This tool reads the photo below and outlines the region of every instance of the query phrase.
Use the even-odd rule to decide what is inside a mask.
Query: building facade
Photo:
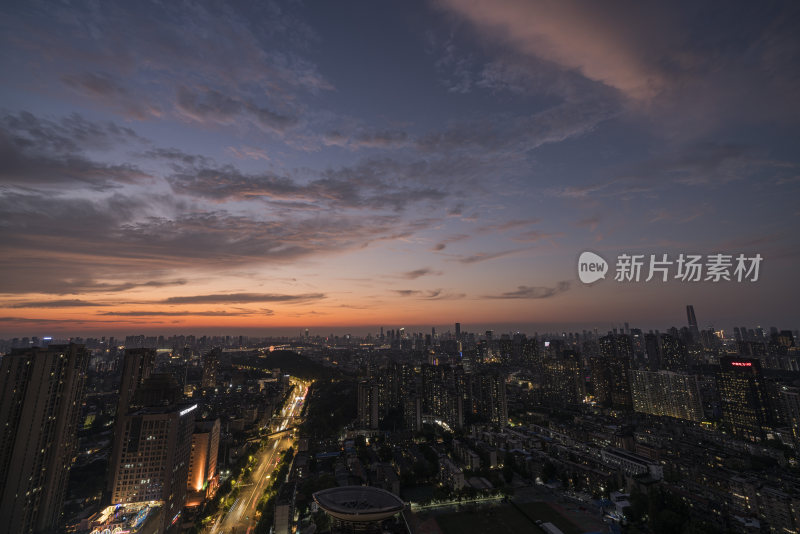
[[[45,348],[18,349],[3,357],[0,363],[0,428],[4,429],[0,437],[0,513],[3,531],[24,534],[52,532],[58,530],[69,473],[77,445],[76,434],[89,355],[82,345],[70,344],[66,345],[51,345]]]

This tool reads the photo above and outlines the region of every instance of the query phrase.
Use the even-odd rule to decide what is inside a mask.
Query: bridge
[[[260,441],[265,438],[269,438],[300,428],[297,426],[291,426],[293,427],[288,427],[282,430],[276,431],[268,434],[256,436],[247,440],[248,443],[255,443]]]
[[[285,428],[285,429],[273,432],[262,437],[271,437],[299,428],[298,426],[293,426]]]

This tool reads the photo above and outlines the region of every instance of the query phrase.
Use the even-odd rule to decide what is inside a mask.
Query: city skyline
[[[410,339],[435,333],[434,337],[454,339],[467,334],[483,339],[490,333],[497,338],[519,334],[545,341],[573,335],[585,335],[597,337],[612,333],[653,332],[664,334],[673,329],[686,330],[695,337],[700,337],[700,330],[706,332],[711,331],[722,340],[733,341],[737,339],[737,330],[753,331],[755,336],[766,340],[772,331],[797,333],[798,329],[782,324],[765,324],[747,321],[739,325],[722,326],[710,324],[700,324],[699,330],[694,330],[691,325],[677,321],[673,323],[648,326],[628,322],[599,322],[582,325],[557,325],[512,323],[506,324],[490,323],[474,324],[457,322],[448,324],[392,324],[347,326],[335,325],[302,328],[280,327],[227,330],[220,327],[212,327],[207,330],[189,331],[178,331],[169,328],[145,327],[129,331],[67,332],[61,335],[50,331],[45,335],[38,333],[19,333],[14,335],[13,340],[37,340],[41,343],[63,343],[78,339],[117,339],[120,343],[125,338],[147,337],[168,339],[185,337],[200,338],[235,338],[242,337],[260,340],[271,338],[301,340],[305,338],[333,340],[340,337],[344,340],[351,335],[354,339],[381,338],[389,339],[390,331],[399,338],[404,336]],[[7,337],[5,341],[10,342],[13,338]]]
[[[797,5],[785,1],[772,4],[557,5],[504,0],[487,5],[467,0],[399,4],[196,4],[192,6],[117,3],[61,5],[33,2],[0,7],[3,80],[0,90],[0,337],[171,333],[367,332],[376,327],[463,325],[528,330],[610,329],[626,322],[647,329],[686,326],[685,305],[695,305],[699,327],[772,326],[794,330],[799,326],[796,233],[800,126]],[[577,259],[584,250],[597,253],[611,264],[622,254],[763,256],[758,281],[615,282],[613,275],[589,286],[578,281]]]

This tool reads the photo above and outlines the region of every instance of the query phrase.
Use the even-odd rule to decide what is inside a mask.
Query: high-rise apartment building
[[[459,366],[435,365],[424,364],[421,369],[423,403],[422,408],[425,415],[429,415],[444,422],[451,428],[461,428],[464,423],[464,377],[463,368]]]
[[[180,404],[180,387],[172,376],[153,373],[147,378],[135,392],[133,403],[134,408],[115,425],[115,434],[119,434],[121,444],[116,456],[111,459],[111,504],[126,504],[158,501],[162,503],[162,532],[166,532],[176,524],[186,500],[193,431],[197,405]]]
[[[644,349],[646,357],[646,366],[648,370],[653,371],[659,370],[661,366],[661,351],[659,335],[651,332],[644,335]]]
[[[666,371],[655,372],[640,370],[630,370],[631,387],[634,410],[641,413],[670,417],[698,422],[703,421],[703,406],[697,376]]]
[[[611,378],[608,358],[601,355],[595,355],[590,358],[591,385],[594,398],[596,403],[602,406],[609,406],[611,403]]]
[[[211,421],[196,422],[191,443],[191,454],[189,462],[189,475],[187,480],[189,495],[186,506],[198,505],[215,494],[219,481],[217,466],[221,426],[219,418]]]
[[[622,334],[611,334],[599,339],[601,356],[605,361],[609,382],[610,397],[612,408],[628,410],[633,408],[631,394],[629,373],[633,352],[630,336]]]
[[[681,371],[688,369],[688,354],[686,344],[676,335],[663,333],[660,337],[661,361],[661,369],[673,371]]]
[[[546,403],[552,405],[574,405],[582,403],[585,395],[584,380],[579,360],[574,352],[568,352],[556,358],[548,358],[543,365],[543,380],[541,388],[543,399]]]
[[[83,345],[69,344],[13,350],[0,361],[0,437],[0,515],[3,531],[23,534],[46,533],[57,531],[60,525],[62,507],[76,446],[76,434],[89,355]]]
[[[767,393],[762,374],[760,360],[755,359],[732,357],[721,357],[717,380],[723,424],[735,436],[753,441],[760,441],[765,438],[771,424]]]
[[[501,427],[508,426],[508,414],[506,390],[506,376],[502,372],[486,369],[478,373],[472,374],[467,377],[467,382],[470,386],[467,391],[468,405],[472,414],[482,420]]]
[[[125,349],[123,356],[123,367],[117,407],[117,416],[123,415],[129,410],[134,397],[135,392],[150,375],[153,371],[155,363],[155,357],[156,353],[155,349],[139,348]]]
[[[156,351],[152,349],[138,348],[126,348],[123,357],[122,374],[116,413],[115,429],[124,426],[124,419],[133,407],[134,398],[136,391],[151,374],[154,368]],[[113,477],[111,471],[114,467],[114,458],[118,458],[122,444],[122,433],[115,432],[112,444],[111,459],[108,467],[109,473],[106,479],[107,485],[104,501],[110,505]]]
[[[378,384],[370,381],[361,381],[357,386],[357,419],[359,427],[365,429],[377,429],[379,422],[379,389]]]
[[[221,355],[221,349],[218,348],[214,348],[203,357],[203,369],[201,383],[201,387],[205,389],[212,389],[216,387],[217,377],[217,369]]]

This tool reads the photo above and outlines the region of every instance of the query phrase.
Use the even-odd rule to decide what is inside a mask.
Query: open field
[[[483,534],[491,532],[539,533],[543,532],[510,504],[496,507],[481,508],[474,511],[466,511],[437,515],[436,520],[444,534]]]

